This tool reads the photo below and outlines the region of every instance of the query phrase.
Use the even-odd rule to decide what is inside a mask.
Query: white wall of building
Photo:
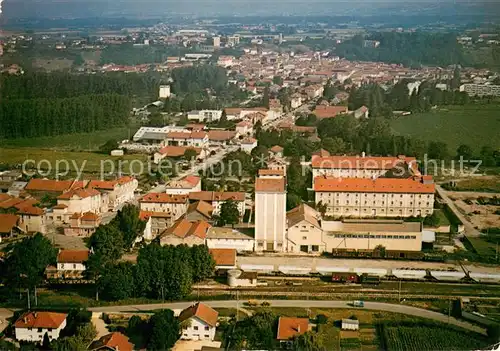
[[[45,333],[47,333],[50,340],[54,340],[59,338],[60,332],[65,328],[66,324],[66,320],[65,319],[59,328],[50,330],[45,328],[15,328],[15,336],[16,340],[21,341],[26,341],[38,343],[42,343]]]
[[[263,193],[256,192],[255,197],[255,250],[258,251],[269,250],[282,251],[286,251],[286,241],[285,237],[286,233],[286,193]]]
[[[215,334],[216,328],[209,325],[202,321],[196,317],[191,317],[188,321],[190,322],[190,326],[182,330],[181,339],[186,340],[208,340],[213,341]]]

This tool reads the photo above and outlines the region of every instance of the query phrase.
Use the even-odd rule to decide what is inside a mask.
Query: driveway
[[[377,302],[365,302],[365,309],[399,313],[433,320],[444,323],[448,323],[463,328],[482,334],[486,334],[485,329],[440,313],[410,306]],[[313,300],[266,300],[273,307],[287,307],[291,308],[299,306],[305,308],[343,308],[354,309],[351,305],[352,301],[335,301]],[[194,302],[179,302],[173,303],[141,305],[121,306],[113,306],[90,308],[92,312],[121,312],[140,311],[162,309],[183,309],[189,307]],[[214,308],[237,308],[244,301],[226,300],[219,301],[205,301],[204,303]]]

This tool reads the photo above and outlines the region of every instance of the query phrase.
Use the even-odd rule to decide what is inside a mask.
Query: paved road
[[[479,236],[480,232],[474,228],[473,224],[468,221],[466,217],[462,214],[456,206],[453,200],[450,199],[446,192],[440,185],[436,184],[436,188],[435,186],[437,192],[440,196],[448,205],[455,215],[461,220],[464,225],[465,230],[465,234],[471,236]]]
[[[478,333],[485,334],[485,330],[470,323],[459,320],[440,313],[405,305],[394,304],[375,302],[365,302],[365,309],[392,312],[415,316],[429,319],[458,326]],[[315,308],[348,308],[353,309],[349,301],[334,301],[312,300],[267,300],[271,305],[271,307],[292,307]],[[193,302],[179,302],[175,303],[123,306],[113,306],[90,308],[92,312],[104,312],[108,313],[119,312],[142,311],[148,311],[167,308],[174,310],[180,310],[190,306]],[[238,302],[234,300],[222,300],[220,301],[205,301],[206,304],[214,308],[236,308],[243,304],[243,301]]]

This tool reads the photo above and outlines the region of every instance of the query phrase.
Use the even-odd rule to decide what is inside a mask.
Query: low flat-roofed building
[[[236,250],[228,248],[221,249],[217,249],[213,248],[208,250],[214,259],[216,265],[215,266],[216,269],[232,269],[236,268]]]
[[[244,229],[239,230],[235,228],[221,227],[212,227],[207,231],[206,244],[210,249],[234,249],[238,252],[253,251],[254,247],[254,238],[245,228],[245,232],[241,231]]]
[[[327,252],[340,249],[357,250],[372,250],[381,244],[386,250],[399,251],[421,251],[422,245],[422,226],[421,222],[406,222],[402,220],[353,219],[345,219],[341,221],[322,221],[321,224],[323,231],[323,242],[325,243]]]

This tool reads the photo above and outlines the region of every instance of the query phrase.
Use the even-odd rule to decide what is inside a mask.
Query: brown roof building
[[[286,341],[291,339],[296,336],[306,333],[309,329],[309,319],[307,318],[283,317],[279,318],[278,326],[277,339],[281,341]]]

